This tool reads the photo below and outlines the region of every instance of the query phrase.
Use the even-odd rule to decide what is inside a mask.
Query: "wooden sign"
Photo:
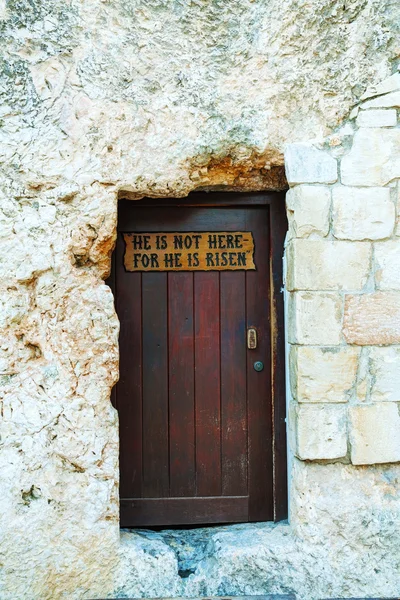
[[[252,232],[203,232],[167,233],[123,233],[125,244],[124,264],[126,271],[132,272],[149,271],[214,271],[237,270],[254,270],[254,242]]]

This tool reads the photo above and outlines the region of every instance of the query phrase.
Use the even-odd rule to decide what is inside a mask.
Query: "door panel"
[[[121,526],[144,526],[273,520],[273,443],[271,377],[270,211],[268,206],[200,207],[143,207],[134,202],[121,201],[115,262],[115,293],[117,310],[121,323],[120,346],[120,379],[116,391],[116,403],[119,414],[121,443]],[[255,243],[255,271],[187,272],[126,272],[123,265],[124,244],[122,232],[175,232],[252,231]],[[249,351],[246,342],[247,327],[257,328],[258,348]],[[254,361],[263,361],[264,368],[260,373],[254,370]]]

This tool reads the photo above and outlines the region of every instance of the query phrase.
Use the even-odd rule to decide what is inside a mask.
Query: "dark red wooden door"
[[[115,261],[114,281],[117,312],[121,321],[120,344],[120,380],[115,393],[120,425],[120,486],[122,526],[143,526],[273,520],[273,430],[271,366],[270,219],[269,206],[144,206],[132,201],[121,201]],[[192,272],[126,272],[123,263],[124,247],[123,232],[190,232],[252,231],[255,244],[255,271]],[[257,329],[257,349],[247,349],[246,331],[251,327]],[[255,361],[262,361],[264,369],[258,373],[254,368]]]

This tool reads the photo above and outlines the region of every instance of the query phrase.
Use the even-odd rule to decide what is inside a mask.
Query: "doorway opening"
[[[118,235],[110,280],[120,321],[120,379],[113,392],[113,402],[119,412],[120,434],[120,499],[122,527],[166,527],[281,520],[287,518],[287,489],[282,259],[284,240],[287,228],[284,195],[279,193],[211,193],[199,192],[182,199],[119,200]]]

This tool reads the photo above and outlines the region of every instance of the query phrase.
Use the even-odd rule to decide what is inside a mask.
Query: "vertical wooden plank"
[[[221,342],[221,414],[222,436],[222,495],[247,495],[247,417],[246,394],[246,348],[245,325],[245,272],[220,272]]]
[[[219,302],[219,273],[194,273],[195,321],[195,395],[196,417],[196,452],[197,496],[217,496],[221,494],[221,452],[220,393],[220,325]]]
[[[249,448],[249,521],[273,520],[273,497],[272,420],[271,363],[270,291],[270,264],[269,219],[268,209],[254,209],[247,209],[247,229],[253,232],[255,243],[255,262],[257,270],[246,272],[246,308],[247,328],[254,327],[257,332],[257,349],[247,350],[247,384],[248,406]],[[263,361],[264,369],[260,372],[255,371],[254,366],[255,361]]]
[[[288,514],[287,465],[286,415],[285,364],[285,338],[284,315],[283,280],[283,269],[282,264],[285,238],[288,227],[285,206],[284,194],[277,194],[271,206],[271,234],[272,278],[271,311],[274,320],[272,353],[273,373],[272,385],[274,409],[273,421],[274,433],[274,490],[275,506],[274,517],[275,521],[286,519]]]
[[[125,498],[141,496],[142,478],[142,375],[141,371],[142,355],[141,306],[141,273],[126,273],[123,264],[124,245],[121,234],[118,234],[115,263],[116,307],[121,324],[119,341],[120,347],[120,378],[115,388],[116,392],[116,402],[119,415],[120,443],[120,495]]]
[[[169,459],[168,436],[168,330],[167,313],[168,309],[167,278],[167,273],[142,273],[142,315],[143,337],[143,484],[142,497],[157,497],[162,498],[169,496]]]
[[[188,272],[168,274],[168,307],[169,367],[169,438],[170,460],[170,497],[177,497],[191,496],[195,495],[196,480],[195,471],[195,442],[194,419],[194,350],[193,327],[193,274]]]

